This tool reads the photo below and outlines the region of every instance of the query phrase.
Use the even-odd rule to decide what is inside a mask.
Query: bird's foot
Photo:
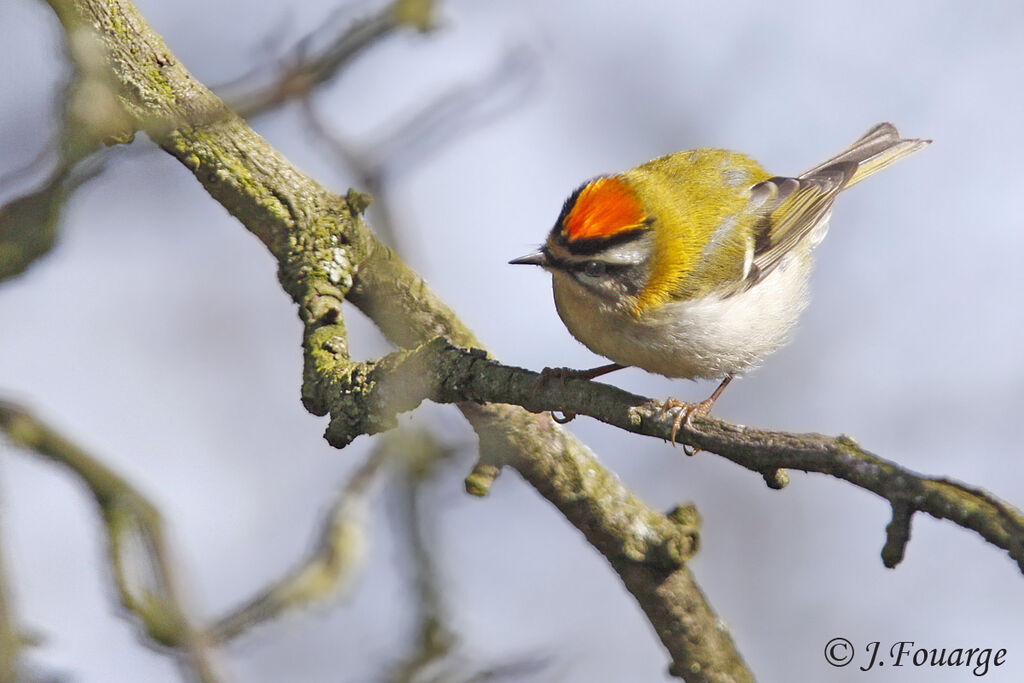
[[[671,445],[676,446],[676,436],[680,428],[685,425],[688,430],[693,428],[692,420],[694,416],[705,416],[709,414],[714,402],[714,397],[698,403],[681,402],[671,397],[664,402],[661,412],[662,417],[670,410],[674,409],[678,410],[674,419],[670,437]],[[699,448],[686,444],[682,444],[684,452],[687,456],[692,456],[699,452]]]
[[[667,399],[663,405],[661,413],[662,417],[669,410],[674,408],[679,410],[674,420],[669,441],[675,446],[675,438],[680,427],[684,424],[689,429],[693,428],[692,420],[695,415],[703,417],[708,415],[712,407],[725,388],[732,381],[733,375],[726,375],[709,398],[699,403],[685,403],[672,398]],[[692,456],[699,452],[699,448],[683,444],[685,455]]]

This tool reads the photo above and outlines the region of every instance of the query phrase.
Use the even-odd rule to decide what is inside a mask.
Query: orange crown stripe
[[[597,238],[608,238],[625,231],[632,230],[642,226],[647,218],[642,206],[626,182],[617,176],[596,179],[584,187],[579,193],[574,204],[564,220],[562,231],[569,241]]]

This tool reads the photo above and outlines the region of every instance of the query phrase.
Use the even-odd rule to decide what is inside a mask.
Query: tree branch
[[[2,543],[0,543],[0,681],[18,681],[21,668],[21,653],[24,648],[23,639],[18,627],[11,594],[8,587],[8,575],[4,564]]]
[[[208,630],[211,639],[217,642],[224,642],[235,638],[254,626],[278,617],[285,612],[329,599],[349,586],[365,560],[366,540],[365,516],[370,487],[389,454],[386,449],[377,447],[351,477],[342,489],[323,522],[321,534],[312,553],[298,566],[279,579],[273,582],[248,602],[217,620]]]
[[[122,606],[138,619],[143,633],[154,645],[172,648],[183,656],[181,662],[194,679],[203,683],[215,683],[219,678],[210,659],[207,642],[191,625],[182,608],[164,542],[162,522],[158,513],[151,503],[113,471],[66,439],[20,406],[0,401],[0,429],[16,444],[68,468],[85,483],[103,515],[114,581]]]
[[[327,413],[333,396],[346,387],[340,380],[350,368],[341,305],[346,297],[364,311],[394,344],[413,347],[439,335],[461,346],[480,346],[471,333],[407,266],[372,236],[359,215],[367,200],[354,192],[341,199],[293,167],[200,84],[177,61],[127,0],[48,0],[68,32],[94,29],[105,47],[126,108],[156,142],[186,165],[212,196],[256,235],[279,261],[278,280],[297,303],[304,326],[305,361],[302,400],[312,413]],[[463,403],[458,406],[480,436],[483,465],[478,468],[476,482],[494,474],[496,463],[509,463],[562,512],[611,563],[648,616],[673,660],[671,671],[691,682],[752,681],[730,637],[681,562],[692,550],[693,526],[690,520],[658,514],[641,503],[577,441],[549,420],[510,406]]]
[[[339,382],[350,381],[350,387],[334,396],[331,415],[358,416],[363,419],[333,419],[326,434],[332,445],[342,446],[362,433],[373,433],[393,426],[396,414],[415,408],[423,399],[441,403],[506,403],[520,406],[534,413],[553,411],[589,416],[629,432],[669,440],[676,414],[663,412],[661,402],[597,382],[578,379],[542,380],[540,373],[500,364],[478,349],[461,349],[439,338],[410,351],[400,351],[374,362],[351,364]],[[830,475],[888,499],[894,510],[881,557],[888,568],[898,565],[910,535],[910,519],[918,510],[974,531],[990,543],[1007,551],[1024,573],[1024,513],[979,489],[943,478],[929,478],[910,471],[865,450],[849,437],[764,431],[724,422],[710,417],[694,417],[692,427],[681,425],[677,440],[720,455],[764,477],[773,488],[780,488],[780,474],[785,468]]]
[[[76,40],[67,39],[65,47],[73,70],[61,94],[61,124],[56,143],[58,157],[55,167],[36,189],[13,199],[0,207],[0,282],[18,275],[51,250],[57,239],[59,222],[66,202],[76,188],[100,172],[103,157],[95,152],[105,144],[130,140],[135,125],[119,105],[103,48],[92,34],[80,31]],[[38,163],[45,157],[41,154],[34,163]],[[7,178],[18,177],[16,171]]]
[[[313,54],[311,47],[317,35],[306,35],[278,66],[278,72],[270,84],[254,88],[248,94],[228,95],[225,98],[236,113],[245,118],[254,117],[293,99],[305,98],[320,86],[334,79],[363,51],[403,27],[409,27],[424,33],[435,27],[434,0],[394,0],[370,16],[350,23],[345,30],[332,37],[325,47]],[[223,90],[232,90],[232,84],[228,84]]]

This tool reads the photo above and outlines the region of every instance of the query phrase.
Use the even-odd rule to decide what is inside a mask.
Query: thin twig
[[[207,641],[192,627],[182,608],[164,539],[162,521],[154,506],[115,472],[65,438],[19,405],[0,401],[0,428],[16,445],[68,468],[86,485],[103,514],[114,581],[121,604],[129,614],[137,618],[142,633],[153,646],[170,648],[170,652],[181,655],[178,659],[188,676],[203,683],[215,683],[221,677],[216,673]]]
[[[428,548],[426,522],[427,516],[422,514],[420,499],[423,486],[431,477],[440,459],[445,456],[446,451],[429,432],[404,430],[397,439],[391,441],[389,447],[402,462],[402,474],[396,481],[398,490],[399,520],[411,552],[410,564],[413,570],[417,617],[417,637],[412,651],[396,665],[386,679],[392,683],[411,683],[432,663],[448,656],[455,645],[456,638],[447,624],[441,598],[440,578]]]
[[[350,22],[343,30],[330,38],[324,47],[316,51],[312,48],[322,30],[306,35],[279,64],[276,74],[270,84],[251,87],[249,92],[232,94],[230,90],[240,90],[241,80],[217,89],[228,91],[225,99],[236,113],[245,118],[251,118],[274,109],[291,100],[304,98],[324,84],[338,77],[347,66],[368,48],[405,26],[424,32],[430,30],[435,24],[433,0],[394,0],[368,17]],[[266,69],[261,67],[254,75],[263,73]]]
[[[272,583],[243,605],[216,621],[207,631],[215,642],[225,642],[256,626],[273,619],[286,612],[318,603],[334,598],[353,582],[365,558],[366,546],[365,516],[370,487],[375,480],[388,456],[386,448],[377,447],[344,485],[324,520],[320,537],[309,557],[284,576]]]
[[[376,136],[376,142],[363,144],[358,148],[330,128],[309,97],[301,99],[302,109],[310,130],[354,177],[355,183],[375,199],[372,207],[375,232],[382,241],[400,254],[404,254],[394,222],[392,205],[387,196],[388,187],[398,171],[408,173],[417,163],[443,146],[463,137],[470,131],[507,114],[526,101],[527,91],[536,83],[537,73],[534,55],[521,47],[509,51],[491,70],[472,82],[445,92],[426,103],[399,125],[390,127],[387,133]]]
[[[21,653],[23,649],[22,637],[19,631],[8,582],[8,576],[3,560],[3,544],[0,538],[0,681],[19,681],[18,673],[21,667]],[[0,531],[2,531],[2,524],[0,524]]]

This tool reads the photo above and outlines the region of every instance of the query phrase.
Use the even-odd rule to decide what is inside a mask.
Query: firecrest
[[[692,405],[668,399],[664,409],[678,408],[671,440],[683,421],[707,412],[730,380],[785,344],[808,300],[806,293],[814,248],[826,234],[833,204],[839,192],[929,144],[930,140],[902,139],[894,126],[882,122],[839,154],[796,177],[773,176],[746,155],[718,149],[701,149],[670,154],[619,174],[600,176],[583,184],[567,199],[542,249],[509,262],[542,266],[552,274],[554,299],[558,314],[575,339],[614,363],[589,370],[546,369],[547,376],[592,378],[630,365],[670,377],[721,379],[721,383],[707,401]]]

